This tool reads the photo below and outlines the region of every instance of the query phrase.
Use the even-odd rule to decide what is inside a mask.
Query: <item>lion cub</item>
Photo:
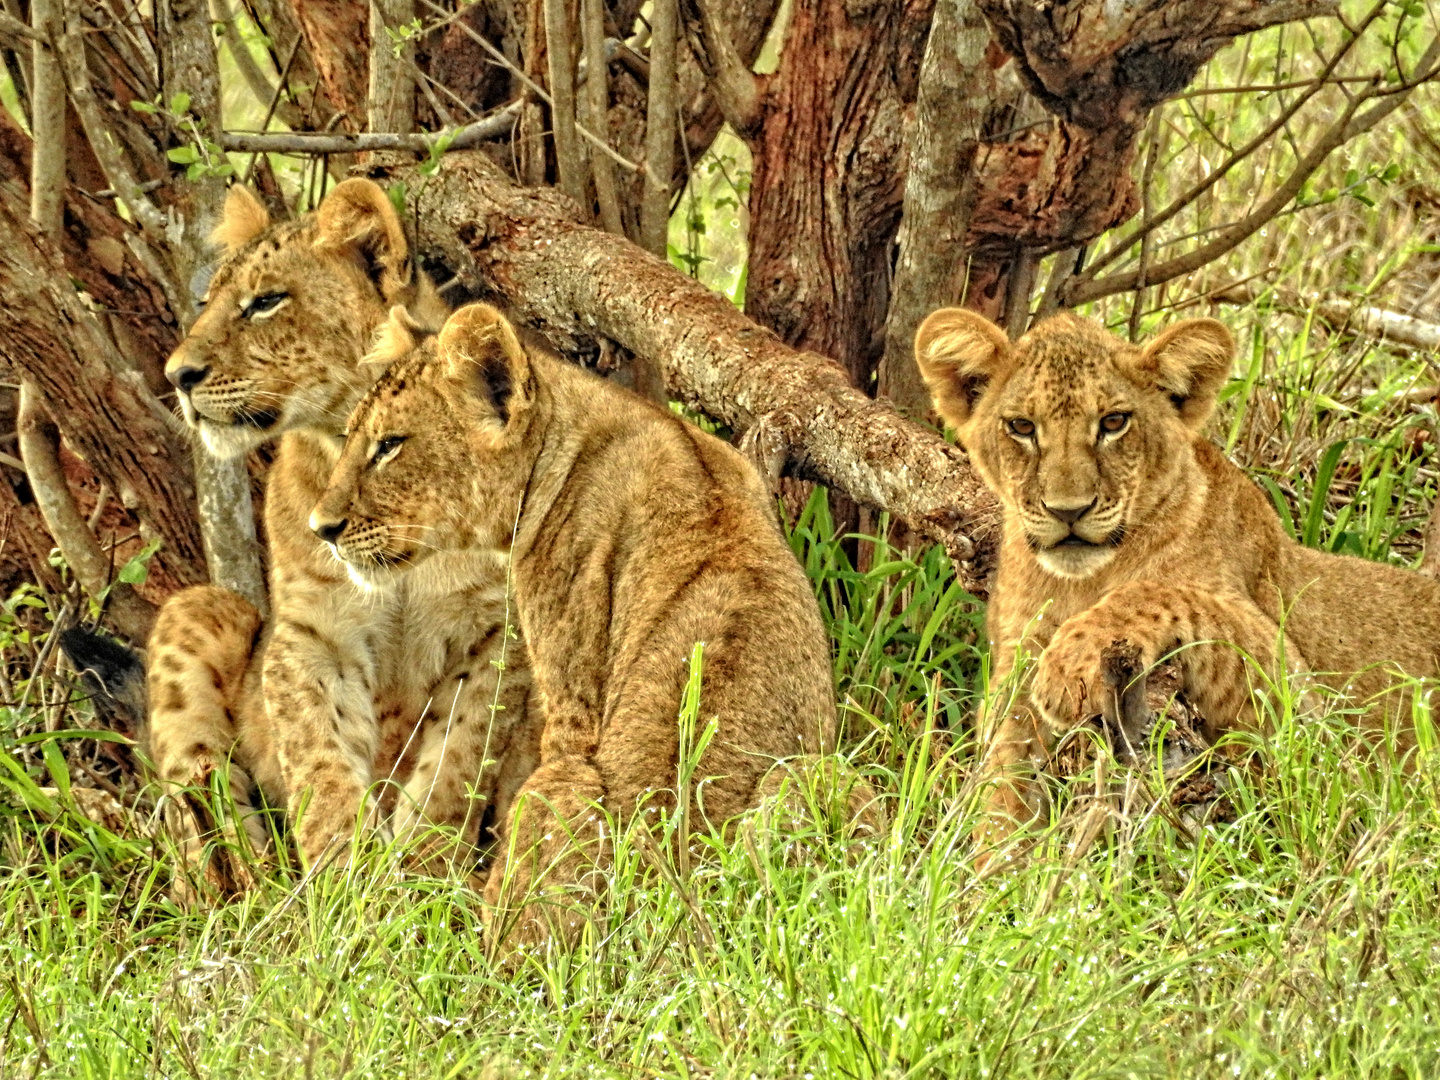
[[[1271,678],[1285,665],[1370,705],[1371,724],[1403,709],[1404,695],[1386,694],[1395,674],[1433,676],[1440,646],[1440,583],[1405,569],[1305,548],[1287,536],[1268,498],[1201,433],[1232,364],[1233,341],[1223,324],[1205,319],[1180,322],[1140,349],[1122,341],[1092,322],[1066,314],[1045,321],[1012,345],[1002,330],[973,312],[951,309],[932,313],[916,335],[916,358],[939,413],[954,427],[985,481],[1003,504],[1004,522],[998,577],[987,615],[994,675],[1003,679],[1020,651],[1040,654],[1026,706],[1001,719],[990,736],[986,767],[994,778],[1028,763],[1042,767],[1058,736],[1095,715],[1114,713],[1101,670],[1101,652],[1117,641],[1137,645],[1147,666],[1179,647],[1186,694],[1211,725],[1207,735],[1260,723],[1247,655]],[[995,786],[984,836],[998,840],[1036,812],[1035,787],[1022,779]]]
[[[705,643],[700,722],[719,721],[695,772],[694,804],[711,822],[722,822],[755,803],[758,782],[777,760],[833,748],[835,705],[828,641],[808,582],[778,528],[768,494],[747,461],[729,446],[656,406],[554,357],[522,348],[510,324],[490,306],[472,305],[453,313],[438,336],[417,340],[402,311],[391,319],[389,353],[399,357],[352,414],[345,448],[310,522],[358,580],[383,591],[440,551],[509,552],[518,614],[545,713],[540,766],[522,788],[485,893],[498,912],[509,895],[523,896],[543,871],[546,884],[578,883],[602,856],[595,803],[624,817],[645,801],[673,805],[680,751],[679,712],[693,645]],[[512,941],[539,941],[548,929],[541,903],[521,905]],[[572,937],[584,915],[563,915],[561,934]],[[511,927],[492,921],[492,939],[504,941]]]

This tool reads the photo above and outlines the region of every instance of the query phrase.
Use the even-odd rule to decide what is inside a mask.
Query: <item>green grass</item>
[[[648,845],[620,842],[611,903],[597,910],[578,950],[504,975],[486,959],[477,897],[460,883],[406,876],[391,848],[369,848],[352,868],[304,880],[284,866],[246,899],[208,910],[178,911],[163,896],[173,858],[163,842],[114,836],[62,807],[52,825],[33,786],[64,775],[57,742],[5,742],[5,807],[0,814],[0,1061],[4,1075],[51,1077],[527,1076],[1428,1077],[1440,1070],[1440,885],[1440,797],[1433,735],[1415,771],[1405,775],[1357,748],[1342,715],[1296,721],[1282,687],[1276,732],[1255,746],[1259,766],[1233,772],[1237,822],[1181,832],[1132,787],[1124,812],[1097,844],[1077,843],[1083,800],[1060,801],[1056,822],[1024,868],[982,879],[972,867],[968,718],[982,665],[976,609],[933,553],[912,561],[878,543],[868,574],[851,568],[816,498],[792,538],[811,574],[835,639],[852,759],[884,793],[892,823],[879,839],[845,844],[821,810],[793,836],[747,827],[684,870]]]

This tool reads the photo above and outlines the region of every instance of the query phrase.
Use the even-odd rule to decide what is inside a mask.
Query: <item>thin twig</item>
[[[446,139],[448,133],[385,133],[333,134],[296,132],[254,133],[228,131],[223,134],[221,142],[225,150],[250,153],[323,154],[339,154],[386,150],[396,150],[429,153]],[[478,121],[449,133],[447,149],[456,150],[468,148],[486,140],[502,136],[510,131],[522,104],[517,101]]]

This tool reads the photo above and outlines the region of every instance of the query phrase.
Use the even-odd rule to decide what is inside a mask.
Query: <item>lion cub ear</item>
[[[266,229],[271,224],[269,212],[262,202],[243,184],[235,183],[228,188],[222,219],[210,235],[211,242],[223,246],[228,253],[233,253],[243,247]]]
[[[382,297],[387,301],[400,302],[402,292],[411,284],[412,274],[408,245],[400,218],[385,191],[372,181],[360,177],[342,181],[322,202],[316,212],[318,231],[317,246],[332,249],[354,248],[365,262],[368,273]]]
[[[446,376],[461,383],[493,410],[502,425],[508,425],[512,417],[530,405],[530,362],[511,324],[497,309],[478,303],[459,308],[446,322],[439,335],[438,352]]]
[[[921,374],[938,412],[950,426],[959,429],[968,421],[977,401],[992,381],[1008,373],[1013,363],[1010,341],[1004,331],[978,313],[957,308],[936,310],[923,322],[915,337],[915,355]]]
[[[1212,319],[1193,319],[1174,324],[1143,348],[1136,365],[1141,375],[1153,381],[1171,400],[1186,425],[1197,430],[1202,427],[1213,409],[1218,394],[1229,374],[1235,347],[1230,331],[1221,323]]]

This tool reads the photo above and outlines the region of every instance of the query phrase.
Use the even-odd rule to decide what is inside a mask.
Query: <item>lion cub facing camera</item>
[[[736,450],[658,407],[556,358],[522,348],[511,325],[493,308],[474,304],[453,314],[437,337],[419,339],[401,311],[394,313],[383,350],[398,359],[352,413],[345,448],[310,522],[359,581],[380,589],[437,551],[486,550],[510,553],[517,610],[546,714],[539,767],[522,789],[486,887],[493,941],[539,942],[551,928],[572,939],[584,917],[571,910],[551,920],[533,897],[506,914],[508,897],[526,897],[532,884],[576,885],[603,859],[597,804],[624,818],[641,804],[674,806],[680,743],[678,716],[694,643],[705,643],[699,724],[719,723],[695,770],[693,806],[717,824],[754,805],[760,780],[777,759],[828,751],[834,744],[835,705],[828,643],[810,586],[776,525],[767,490]]]

